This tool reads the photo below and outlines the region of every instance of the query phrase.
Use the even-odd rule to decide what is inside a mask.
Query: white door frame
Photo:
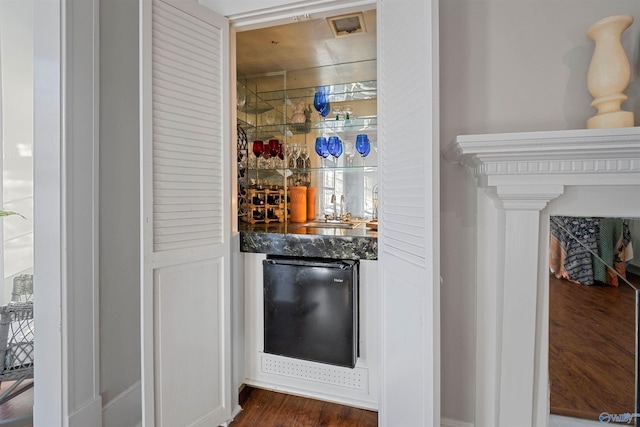
[[[47,301],[46,305],[35,302],[35,321],[37,325],[35,336],[35,361],[35,375],[39,380],[34,392],[34,423],[39,424],[46,420],[54,425],[63,425],[63,383],[63,369],[62,296],[66,291],[63,287],[63,267],[67,261],[62,250],[63,241],[61,221],[63,217],[62,178],[63,165],[61,161],[62,143],[62,93],[60,85],[62,78],[62,48],[61,37],[63,26],[61,15],[63,8],[61,0],[43,2],[35,7],[34,62],[34,273],[34,291],[39,301]]]
[[[34,264],[35,361],[34,424],[52,426],[101,426],[102,411],[99,380],[98,263],[98,47],[98,0],[82,1],[49,0],[35,2],[34,63]]]

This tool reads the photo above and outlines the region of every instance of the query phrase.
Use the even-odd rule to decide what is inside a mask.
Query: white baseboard
[[[140,426],[142,421],[141,383],[139,380],[130,387],[112,400],[102,408],[102,422],[103,427],[133,427]]]
[[[595,421],[585,420],[562,416],[551,414],[549,417],[549,427],[594,427],[601,426],[602,423]],[[460,421],[446,418],[441,418],[441,427],[474,427],[474,423]]]
[[[602,426],[603,424],[602,422],[575,418],[563,416],[552,414],[550,414],[548,427],[595,427]]]
[[[234,420],[237,415],[242,411],[242,407],[239,405],[238,405],[232,410],[231,419],[232,420]]]
[[[444,418],[442,418],[441,421],[441,427],[474,427],[473,423],[466,422]]]

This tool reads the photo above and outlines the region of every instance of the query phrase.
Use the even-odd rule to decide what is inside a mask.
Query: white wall
[[[630,14],[637,20],[623,35],[623,42],[632,64],[632,82],[626,92],[630,99],[623,105],[624,109],[634,111],[636,123],[640,125],[640,96],[638,38],[640,31],[640,3],[634,0],[619,0],[614,2],[603,0],[440,0],[440,29],[441,147],[460,134],[470,134],[571,129],[584,128],[586,119],[596,112],[589,105],[592,99],[586,88],[586,76],[594,45],[585,35],[586,30],[599,19],[616,14]],[[475,182],[464,166],[452,165],[443,161],[441,165],[441,273],[444,279],[441,296],[442,326],[442,417],[471,423],[474,419],[475,323],[475,243],[476,203]]]
[[[140,325],[139,166],[138,65],[138,1],[100,0],[100,9],[100,334],[101,390],[104,405],[108,404],[125,392],[136,392],[135,385],[140,379]]]

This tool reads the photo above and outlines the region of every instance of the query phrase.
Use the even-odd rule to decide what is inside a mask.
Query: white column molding
[[[532,404],[534,396],[536,338],[538,246],[540,211],[546,207],[549,201],[561,195],[565,187],[561,185],[499,185],[491,193],[498,203],[493,204],[505,211],[503,227],[504,235],[503,245],[495,249],[501,259],[496,267],[503,266],[502,276],[502,301],[497,301],[496,308],[500,322],[485,324],[478,324],[478,334],[482,336],[493,335],[498,336],[493,353],[498,355],[501,363],[497,366],[495,383],[498,384],[499,396],[498,425],[505,426],[518,425],[522,419],[522,414],[532,414]],[[492,289],[491,294],[500,294]]]
[[[527,210],[507,210],[505,221],[503,300],[497,309],[502,311],[502,323],[496,325],[498,335],[502,341],[497,350],[500,355],[499,375],[499,426],[513,426],[520,425],[532,415],[532,407],[534,387],[534,368],[538,251],[539,209]]]
[[[546,285],[545,269],[541,269],[540,249],[545,240],[541,234],[541,224],[548,224],[548,214],[544,209],[550,201],[562,196],[568,186],[640,186],[640,128],[622,128],[459,136],[444,148],[443,155],[449,161],[462,164],[472,170],[479,188],[493,200],[494,209],[480,197],[478,214],[477,301],[476,313],[477,319],[476,426],[537,426],[541,420],[548,420],[548,394],[544,393],[546,404],[540,403],[541,390],[548,390],[548,372],[548,359],[541,354],[549,349],[546,343],[536,342],[536,334],[548,341],[548,333],[536,329],[542,317],[548,315],[548,299],[538,297],[545,294],[541,288]]]

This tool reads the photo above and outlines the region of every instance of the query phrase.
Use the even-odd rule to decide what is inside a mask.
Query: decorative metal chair
[[[23,385],[24,380],[33,379],[34,373],[34,335],[33,312],[33,275],[23,274],[15,277],[13,282],[12,301],[6,305],[0,307],[0,383],[7,381],[15,381],[9,388],[0,395],[0,405],[34,386],[33,380]]]

